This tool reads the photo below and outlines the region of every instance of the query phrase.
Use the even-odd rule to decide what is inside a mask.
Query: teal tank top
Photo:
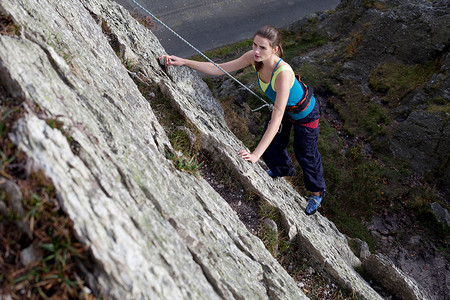
[[[289,65],[284,65],[277,69],[278,64],[283,60],[280,58],[271,74],[270,82],[268,83],[263,82],[259,77],[259,72],[256,71],[258,83],[258,85],[272,103],[275,103],[276,98],[275,83],[276,78],[278,74],[282,71],[289,70],[292,74],[294,81],[291,87],[288,99],[287,106],[293,106],[299,103],[304,96],[306,91],[302,84],[295,78],[295,75],[292,69]],[[294,113],[286,112],[291,118],[295,120],[299,120],[307,116],[312,111],[314,107],[316,102],[314,96],[312,96],[309,105],[302,111],[298,113]]]

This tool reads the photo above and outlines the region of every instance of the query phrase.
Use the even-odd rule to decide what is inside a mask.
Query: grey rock
[[[36,244],[31,244],[31,245],[21,251],[20,258],[21,256],[21,263],[26,267],[27,267],[41,260],[43,256],[42,252]]]
[[[380,12],[378,18],[373,20],[373,23],[365,34],[363,39],[359,48],[361,50],[358,55],[362,57],[373,57],[375,61],[382,59],[386,56],[394,57],[399,60],[410,64],[412,63],[423,64],[437,56],[443,50],[441,44],[448,42],[448,29],[440,24],[448,24],[450,20],[448,13],[448,3],[442,2],[431,3],[427,1],[420,1],[400,1],[400,4],[391,10],[385,13]]]
[[[32,237],[32,233],[28,222],[25,218],[25,212],[22,201],[23,201],[22,193],[19,186],[14,182],[10,180],[4,178],[0,178],[0,211],[4,216],[9,217],[11,212],[15,217],[15,222],[17,226],[21,229],[23,233],[27,234],[30,239]]]
[[[275,233],[278,233],[278,228],[277,224],[273,220],[269,218],[265,218],[263,221],[264,226],[269,230],[270,230]]]
[[[412,169],[422,175],[432,170],[440,169],[444,176],[442,178],[445,183],[449,183],[450,179],[448,170],[449,168],[448,163],[441,165],[446,161],[450,148],[449,143],[443,142],[450,140],[450,128],[444,113],[436,113],[420,110],[414,110],[405,121],[399,124],[398,128],[391,141],[390,148],[394,156],[409,161]]]
[[[315,62],[315,61],[312,57],[308,56],[297,56],[299,57],[295,57],[291,60],[290,64],[294,70],[295,69],[299,68],[302,66],[306,64],[310,64]]]
[[[275,238],[273,242],[273,244],[271,244],[271,253],[275,256],[273,257],[278,257],[279,252],[278,233],[278,227],[276,223],[276,222],[269,218],[265,218],[262,223],[267,234],[272,236]]]
[[[349,244],[351,247],[354,253],[363,261],[368,257],[371,255],[368,244],[365,242],[357,238],[349,238]]]
[[[443,208],[439,203],[435,202],[433,203],[431,203],[430,206],[432,210],[436,216],[439,222],[444,224],[450,227],[450,214],[447,209]]]
[[[412,245],[417,246],[415,245],[419,245],[421,241],[421,237],[417,235],[416,236],[412,236],[409,240],[409,244]]]
[[[363,261],[363,268],[372,278],[383,285],[385,289],[399,299],[406,300],[419,300],[432,299],[417,282],[405,274],[404,272],[397,268],[389,258],[381,254],[373,254]]]
[[[446,72],[446,71],[450,70],[450,53],[448,53],[445,57],[441,69],[442,72]]]
[[[4,205],[5,210],[7,206],[11,207],[13,211],[19,218],[23,218],[25,214],[24,209],[22,203],[22,194],[20,189],[18,185],[12,181],[4,178],[0,178],[0,191],[1,197],[0,199],[7,203],[9,205]]]

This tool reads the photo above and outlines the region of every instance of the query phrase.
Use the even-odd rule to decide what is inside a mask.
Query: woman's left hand
[[[249,151],[244,150],[240,150],[238,153],[241,158],[250,162],[253,163],[257,162],[259,159],[259,157],[258,157],[253,154],[248,152]]]

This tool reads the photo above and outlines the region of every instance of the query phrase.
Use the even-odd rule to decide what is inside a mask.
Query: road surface
[[[340,0],[251,0],[181,0],[177,1],[161,0],[135,0],[200,51],[205,51],[251,38],[256,30],[263,25],[269,24],[279,28],[285,27],[295,21],[310,13],[332,9],[336,7]],[[168,53],[183,57],[189,57],[198,53],[161,25],[157,23],[157,27],[152,30]],[[130,0],[115,0],[129,10],[142,14],[146,13]]]

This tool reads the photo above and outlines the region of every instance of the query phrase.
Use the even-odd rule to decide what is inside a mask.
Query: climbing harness
[[[295,74],[295,78],[298,80],[305,90],[305,93],[303,97],[296,105],[290,106],[286,106],[286,111],[292,113],[298,113],[305,110],[308,106],[310,103],[313,92],[313,89],[305,84],[304,84],[299,75]]]
[[[154,19],[171,32],[189,46],[203,57],[206,59],[225,74],[228,76],[256,97],[265,103],[265,104],[256,109],[253,109],[252,112],[255,112],[267,106],[271,111],[273,108],[273,104],[269,103],[263,99],[250,89],[234,77],[218,65],[210,59],[204,54],[169,27],[155,16],[149,11],[140,4],[134,0],[130,0],[134,3]]]

